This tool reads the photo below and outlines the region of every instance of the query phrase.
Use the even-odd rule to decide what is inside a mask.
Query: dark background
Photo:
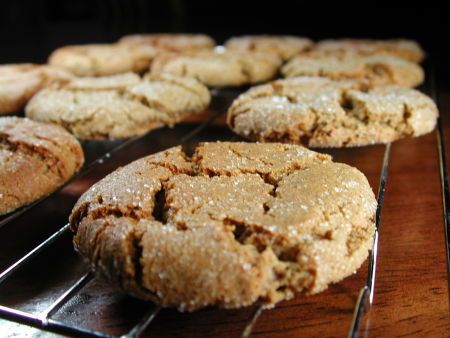
[[[450,67],[447,62],[448,36],[444,30],[449,24],[450,18],[443,2],[440,7],[429,1],[413,1],[401,3],[390,1],[361,1],[357,2],[339,1],[290,1],[280,0],[264,1],[186,1],[180,0],[158,1],[132,0],[79,0],[73,1],[51,0],[22,1],[4,0],[0,2],[0,63],[23,62],[44,62],[51,51],[60,45],[99,42],[112,42],[125,34],[143,32],[202,32],[213,36],[219,43],[231,35],[264,33],[301,35],[315,39],[345,37],[391,38],[400,37],[416,39],[421,43],[435,62],[441,76],[448,76]]]

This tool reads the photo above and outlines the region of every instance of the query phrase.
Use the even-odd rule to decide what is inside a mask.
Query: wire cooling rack
[[[93,272],[87,272],[62,293],[52,304],[38,314],[34,314],[11,307],[0,305],[0,318],[5,319],[46,331],[72,336],[93,337],[138,337],[150,324],[162,308],[158,304],[148,303],[148,307],[144,314],[130,330],[121,336],[115,336],[102,331],[89,329],[63,321],[54,319],[54,315],[89,283],[94,277]],[[370,310],[373,300],[375,288],[378,243],[380,239],[379,234],[385,189],[387,182],[391,144],[385,145],[380,175],[377,198],[378,204],[375,217],[376,227],[372,250],[369,256],[368,272],[366,282],[360,290],[355,306],[352,320],[349,324],[348,337],[358,337],[360,328],[365,312]],[[450,268],[449,242],[450,234],[448,226],[450,219],[450,195],[447,172],[447,164],[445,151],[443,127],[442,121],[439,117],[436,131],[437,143],[440,165],[440,171],[446,242],[447,263]],[[69,232],[69,224],[66,224],[0,273],[0,284],[5,282],[22,268]],[[114,144],[105,153],[90,161],[74,179],[86,174],[92,169],[108,160],[119,150],[132,144],[142,137],[138,137]],[[221,109],[217,109],[215,114],[181,138],[180,144],[185,145],[203,130],[212,124],[215,119],[225,112]],[[250,336],[254,325],[263,311],[262,306],[256,305],[251,312],[240,335],[245,338]],[[0,227],[5,226],[43,201],[44,198],[0,220]],[[438,104],[438,98],[432,69],[428,73],[427,91]],[[215,92],[214,99],[220,99],[221,92]]]

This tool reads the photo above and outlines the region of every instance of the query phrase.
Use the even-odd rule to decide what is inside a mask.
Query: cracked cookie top
[[[64,82],[72,78],[71,74],[57,68],[45,65],[31,64],[8,64],[6,65],[0,65],[0,115],[5,114],[14,113],[23,109],[31,97],[42,88],[55,82]]]
[[[126,291],[141,298],[153,300],[165,306],[176,306],[180,309],[192,310],[211,305],[233,308],[261,302],[268,306],[293,296],[297,292],[316,293],[354,272],[366,258],[372,242],[376,204],[374,195],[364,175],[356,169],[344,164],[332,162],[330,157],[296,145],[218,142],[199,144],[192,158],[186,157],[180,146],[143,158],[115,171],[93,186],[77,202],[70,217],[76,249],[89,260],[95,271]]]
[[[108,77],[86,78],[78,78],[62,85],[47,88],[36,94],[26,107],[26,115],[32,119],[60,124],[80,139],[92,139],[123,138],[141,134],[160,126],[175,124],[189,115],[201,112],[209,105],[210,97],[209,90],[195,79],[179,77],[169,74],[150,73],[142,78],[132,72]]]
[[[415,63],[394,56],[386,55],[371,55],[363,56],[352,53],[348,53],[340,55],[322,55],[313,52],[311,53],[297,56],[284,65],[281,71],[284,77],[313,76],[325,77],[336,80],[352,79],[362,81],[372,85],[389,84],[398,84],[403,86],[414,87],[422,83],[424,79],[424,73],[421,67]]]
[[[50,56],[48,62],[49,64],[66,70],[77,76],[105,76],[128,72],[134,72],[141,73],[147,70],[152,60],[156,55],[157,51],[150,46],[140,45],[104,44],[92,44],[86,45],[67,46],[56,49]]]
[[[155,59],[151,66],[152,71],[166,72],[181,76],[188,76],[196,78],[207,86],[214,87],[219,87],[238,86],[248,84],[253,84],[270,80],[276,76],[281,65],[281,59],[276,55],[269,53],[264,53],[237,51],[204,51],[198,52],[178,54],[174,53],[166,53],[159,56]]]
[[[84,162],[83,150],[77,140],[70,134],[59,126],[32,121],[26,118],[10,117],[1,117],[0,122],[0,215],[11,211],[50,193],[76,173]]]
[[[327,55],[340,55],[351,54],[366,55],[383,54],[395,56],[410,61],[418,63],[424,60],[425,53],[421,47],[416,41],[403,39],[381,40],[359,39],[339,39],[337,40],[323,40],[319,42],[314,46],[313,51],[318,54]]]
[[[134,35],[129,35],[122,37],[119,41],[119,43],[129,45],[146,45],[151,46],[159,50],[174,52],[186,52],[204,50],[210,50],[214,48],[216,42],[210,37],[203,34],[136,34]]]
[[[311,77],[299,77],[290,79],[280,80],[254,87],[239,96],[230,107],[227,117],[228,124],[233,131],[242,136],[259,141],[282,142],[307,145],[313,147],[347,147],[390,142],[406,136],[418,136],[429,132],[434,129],[438,113],[435,103],[427,96],[416,90],[395,85],[371,86],[355,81],[333,81],[325,78]]]
[[[224,44],[225,47],[230,50],[245,51],[268,52],[277,54],[282,60],[288,60],[300,53],[311,48],[313,46],[313,42],[308,38],[292,36],[254,35],[244,36],[229,38]]]

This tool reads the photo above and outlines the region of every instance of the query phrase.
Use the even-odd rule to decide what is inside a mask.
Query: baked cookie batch
[[[407,40],[326,40],[317,42],[297,36],[250,36],[232,37],[219,47],[211,37],[200,34],[148,34],[127,36],[114,43],[62,47],[52,53],[46,65],[20,64],[0,66],[0,116],[25,111],[26,117],[0,117],[0,214],[5,214],[47,195],[69,180],[84,164],[83,150],[78,140],[102,140],[133,137],[163,126],[171,126],[207,109],[211,100],[210,88],[234,87],[241,93],[228,108],[227,124],[236,134],[257,142],[216,142],[199,144],[191,157],[177,147],[142,158],[114,171],[84,193],[74,207],[70,219],[76,250],[85,258],[96,273],[133,296],[190,311],[211,305],[234,309],[260,302],[267,308],[298,293],[314,294],[343,279],[361,266],[372,246],[375,224],[376,199],[366,177],[354,167],[332,161],[331,157],[305,147],[350,147],[391,142],[401,138],[424,135],[435,128],[438,113],[435,103],[427,96],[414,88],[425,80],[420,64],[426,55],[416,42]]]

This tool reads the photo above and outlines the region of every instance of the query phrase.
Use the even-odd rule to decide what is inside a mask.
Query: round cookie
[[[81,146],[75,138],[61,127],[54,125],[36,122],[25,118],[11,117],[0,117],[0,215],[7,213],[32,202],[52,192],[69,179],[79,170],[85,160]]]
[[[204,50],[212,50],[216,43],[211,37],[203,34],[138,34],[134,35],[123,36],[119,41],[119,43],[129,45],[144,45],[151,46],[160,50],[172,52],[188,52]]]
[[[207,86],[214,87],[218,87],[239,86],[249,84],[253,84],[270,80],[276,76],[281,65],[281,61],[276,55],[264,53],[229,51],[205,51],[203,52],[178,54],[172,53],[168,53],[158,56],[153,62],[151,67],[152,71],[172,73],[181,76],[190,76],[196,78]]]
[[[89,262],[97,273],[132,295],[189,311],[212,305],[228,308],[237,308],[259,302],[269,306],[300,292],[310,294],[317,293],[354,272],[366,258],[373,241],[376,200],[365,176],[356,169],[344,164],[332,162],[330,157],[296,145],[217,142],[200,144],[191,159],[178,147],[145,157],[115,171],[94,185],[77,202],[70,217],[75,247]]]
[[[60,124],[80,139],[93,139],[124,138],[142,134],[150,130],[166,125],[171,126],[188,116],[204,111],[210,101],[210,94],[206,87],[194,79],[180,77],[168,74],[150,74],[141,79],[138,75],[130,73],[107,77],[89,78],[79,78],[58,87],[47,88],[36,94],[26,107],[26,116],[36,120]]]
[[[290,79],[280,80],[252,88],[238,97],[230,107],[227,117],[227,123],[234,132],[245,137],[263,142],[284,142],[316,147],[347,147],[389,142],[408,136],[418,136],[432,131],[436,123],[438,112],[435,104],[429,97],[414,89],[391,85],[372,87],[353,81],[335,81],[324,78],[300,77]]]
[[[49,58],[48,63],[55,66],[62,68],[78,76],[105,76],[128,72],[134,72],[141,73],[147,70],[152,60],[156,56],[157,50],[149,46],[137,45],[107,44],[92,44],[88,45],[67,46],[59,48],[52,53]]]
[[[307,38],[292,36],[290,36],[255,35],[246,36],[234,37],[227,40],[224,45],[228,50],[247,51],[252,51],[269,53],[273,53],[277,55],[285,61],[290,59],[296,55],[309,49],[313,46],[313,42]]]
[[[336,55],[355,54],[364,55],[385,54],[394,56],[413,62],[419,63],[425,58],[425,53],[421,47],[416,41],[403,39],[383,40],[357,39],[339,39],[337,40],[323,40],[317,43],[314,47],[313,52],[317,54],[328,55]]]
[[[37,91],[50,84],[56,82],[63,82],[70,79],[71,75],[62,70],[50,66],[33,64],[9,64],[5,65],[0,65],[0,115],[8,114],[17,112],[23,109],[28,101]]]
[[[395,57],[387,55],[379,55],[361,56],[350,54],[339,56],[323,56],[312,54],[298,56],[289,61],[282,69],[282,74],[286,77],[311,76],[316,76],[325,77],[337,80],[347,79],[362,80],[374,85],[385,84],[397,84],[410,87],[414,87],[422,83],[424,79],[424,73],[421,67],[415,63],[411,62]]]

